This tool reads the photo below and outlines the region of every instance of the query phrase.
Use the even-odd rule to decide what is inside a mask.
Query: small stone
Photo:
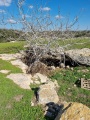
[[[31,100],[31,106],[34,106],[34,104]]]
[[[0,70],[0,73],[7,74],[11,71],[9,70]]]
[[[71,67],[68,65],[65,67],[68,69]]]
[[[70,68],[73,72],[74,68],[73,67]]]
[[[56,69],[55,66],[51,66],[52,70],[55,70]]]
[[[61,68],[65,68],[65,64],[63,63],[61,63],[60,66]]]
[[[74,87],[76,87],[76,84],[74,84]]]

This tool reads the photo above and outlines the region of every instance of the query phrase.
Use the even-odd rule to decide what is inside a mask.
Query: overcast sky
[[[90,31],[90,0],[26,0],[24,1],[26,2],[22,3],[24,8],[24,12],[25,16],[29,19],[31,19],[32,12],[36,7],[37,6],[39,10],[41,10],[46,16],[47,12],[49,12],[53,21],[56,19],[60,19],[60,20],[64,21],[69,18],[69,21],[72,22],[75,18],[77,16],[79,20],[77,24],[76,24],[78,27],[78,29],[83,30],[89,29]],[[18,0],[0,0],[0,27],[2,28],[3,24],[2,26],[3,21],[7,21],[6,22],[14,24],[14,29],[20,28],[20,24],[17,24],[18,20],[18,17],[20,17],[18,13],[18,9],[17,6]],[[7,27],[7,28],[11,28],[13,25],[11,26],[8,24],[3,25]]]

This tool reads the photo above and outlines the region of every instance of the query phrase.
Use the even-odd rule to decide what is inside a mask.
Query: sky
[[[0,28],[5,28],[5,27],[9,29],[11,28],[16,29],[21,29],[22,27],[20,21],[22,17],[20,13],[19,12],[19,7],[18,9],[17,4],[20,2],[18,1],[22,1],[23,12],[26,18],[26,20],[31,22],[32,16],[40,16],[40,13],[44,16],[50,13],[51,19],[56,25],[56,22],[58,27],[60,23],[67,24],[65,23],[71,24],[77,19],[78,19],[77,23],[74,25],[72,29],[85,30],[90,30],[90,0],[0,0]],[[38,9],[41,12],[39,13],[37,12]],[[45,24],[44,21],[42,21],[43,23],[41,24]],[[59,20],[60,22],[58,22]]]

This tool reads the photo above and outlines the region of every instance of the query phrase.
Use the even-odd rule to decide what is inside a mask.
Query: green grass
[[[0,70],[10,70],[11,73],[22,73],[22,70],[19,68],[13,65],[8,61],[7,61],[0,59]]]
[[[87,68],[83,67],[78,67],[74,68],[74,71],[69,70],[65,70],[57,71],[51,76],[52,80],[56,79],[57,80],[60,87],[58,91],[58,94],[62,100],[70,101],[79,102],[80,102],[88,106],[89,108],[90,106],[90,91],[88,90],[83,89],[79,86],[81,85],[79,83],[75,88],[74,84],[77,83],[75,82],[81,78],[90,79],[90,72],[90,67]],[[78,72],[78,69],[82,70],[83,69],[88,69],[89,71],[89,72],[85,73],[81,72]]]
[[[86,48],[90,48],[90,38],[72,38],[74,39],[70,39],[62,40],[62,39],[57,41],[60,46],[64,46],[68,45],[68,47],[65,49],[77,49]],[[70,44],[71,45],[69,45],[69,44]]]
[[[16,53],[20,50],[23,50],[25,48],[23,46],[25,45],[25,41],[19,41],[17,42],[13,42],[15,43],[10,42],[4,43],[0,43],[0,54],[7,53]]]
[[[24,90],[20,88],[10,80],[6,78],[5,77],[3,74],[0,74],[0,120],[44,120],[43,111],[42,113],[42,108],[40,106],[36,106],[32,107],[31,104],[31,100],[34,94],[33,91],[28,90]],[[23,95],[23,99],[22,99],[18,102],[13,98],[18,95]],[[11,106],[9,109],[8,106]]]
[[[11,80],[5,77],[7,76],[1,73],[0,74],[0,120],[44,120],[43,110],[42,110],[41,106],[36,106],[32,107],[31,104],[31,100],[32,100],[34,95],[34,91],[30,90],[26,90],[22,89]],[[1,60],[0,58],[0,70],[4,69],[11,70],[10,72],[13,73],[18,73],[22,72],[21,69],[18,68],[12,65],[11,64],[9,61]],[[23,99],[20,100],[20,102],[18,102],[13,98],[18,95],[23,95]],[[10,106],[10,108],[7,107]]]

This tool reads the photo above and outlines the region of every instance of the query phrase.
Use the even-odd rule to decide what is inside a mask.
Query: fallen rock
[[[38,81],[42,83],[46,83],[49,79],[48,77],[39,73],[37,73],[31,78],[35,81]]]
[[[15,83],[21,87],[21,88],[26,89],[30,89],[30,83],[34,83],[33,82],[31,79],[31,77],[33,76],[29,75],[23,73],[19,73],[15,74],[11,74],[6,77],[14,81],[14,83]]]
[[[68,103],[64,104],[64,106],[59,112],[56,118],[54,119],[57,120],[90,120],[90,109],[86,106],[80,103],[72,102],[73,103]]]
[[[55,89],[56,87],[56,86],[52,81],[48,81],[47,83],[40,86],[38,92],[38,103],[41,104],[45,105],[46,104],[52,102],[57,103],[59,100],[59,98]]]
[[[70,58],[75,61],[75,62],[83,65],[87,65],[90,66],[90,49],[86,48],[82,48],[84,49],[77,49],[69,50],[65,52],[66,56],[70,56],[68,57]]]

